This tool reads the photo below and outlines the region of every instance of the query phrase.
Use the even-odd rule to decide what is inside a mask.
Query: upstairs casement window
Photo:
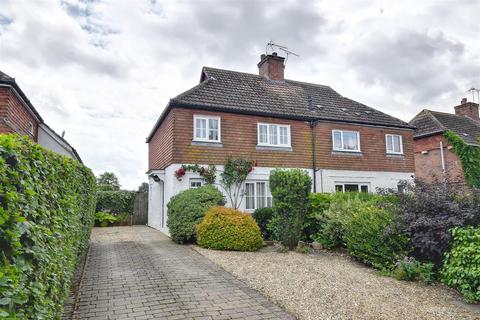
[[[221,126],[220,117],[195,115],[194,118],[194,135],[193,140],[203,142],[221,142]]]
[[[401,135],[387,134],[386,137],[386,150],[387,154],[403,154],[403,140]]]
[[[261,146],[286,147],[291,147],[290,125],[271,124],[263,123],[258,123],[257,127],[258,137],[258,145]]]
[[[332,130],[333,150],[335,151],[358,152],[360,152],[360,136],[359,132],[355,131],[336,130]]]
[[[272,197],[270,192],[269,185],[268,181],[247,181],[245,184],[245,204],[246,202],[245,210],[255,210],[261,208],[268,207],[272,207]]]

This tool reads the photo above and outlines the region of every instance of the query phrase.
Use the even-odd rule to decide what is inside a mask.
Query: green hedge
[[[201,223],[197,225],[197,244],[206,248],[221,250],[255,251],[262,247],[263,241],[260,229],[251,215],[231,208],[227,208],[219,206],[216,206],[209,209],[206,213],[204,218]]]
[[[463,228],[452,228],[453,241],[451,250],[445,256],[445,261],[441,273],[441,278],[444,283],[459,290],[468,302],[480,302],[480,228],[468,227]]]
[[[135,192],[131,191],[119,190],[121,191],[97,191],[97,198],[96,211],[105,211],[115,213],[133,213],[133,205],[135,197]]]
[[[17,319],[59,319],[62,313],[64,299],[68,293],[72,276],[79,258],[87,248],[91,229],[94,223],[95,203],[95,178],[91,171],[76,161],[49,151],[23,137],[15,135],[0,135],[0,314],[0,318]]]

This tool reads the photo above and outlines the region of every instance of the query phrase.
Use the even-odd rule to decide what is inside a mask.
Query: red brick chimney
[[[454,107],[455,111],[455,114],[461,116],[467,116],[475,120],[480,121],[479,114],[479,104],[472,102],[467,102],[467,98],[463,98],[460,105]]]
[[[274,53],[268,55],[262,54],[261,57],[261,61],[257,65],[259,69],[259,75],[264,77],[270,80],[284,81],[284,67],[285,69],[284,62],[285,58],[278,56],[276,52],[272,52]]]

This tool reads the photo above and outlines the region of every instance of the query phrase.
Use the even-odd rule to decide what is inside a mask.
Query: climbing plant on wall
[[[180,180],[186,173],[188,171],[195,172],[199,174],[205,181],[208,184],[214,184],[216,179],[216,166],[214,165],[210,165],[207,167],[200,166],[197,164],[193,164],[195,165],[183,165],[178,169],[175,172],[175,174],[176,178]]]
[[[451,131],[446,131],[444,135],[447,141],[452,147],[453,152],[459,157],[462,167],[467,185],[471,187],[480,187],[480,147],[469,145],[460,137],[456,134]]]

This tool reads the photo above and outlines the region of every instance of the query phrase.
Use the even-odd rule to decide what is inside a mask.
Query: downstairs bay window
[[[245,183],[245,198],[246,210],[253,210],[266,207],[272,207],[272,197],[270,193],[268,181],[252,181]]]

